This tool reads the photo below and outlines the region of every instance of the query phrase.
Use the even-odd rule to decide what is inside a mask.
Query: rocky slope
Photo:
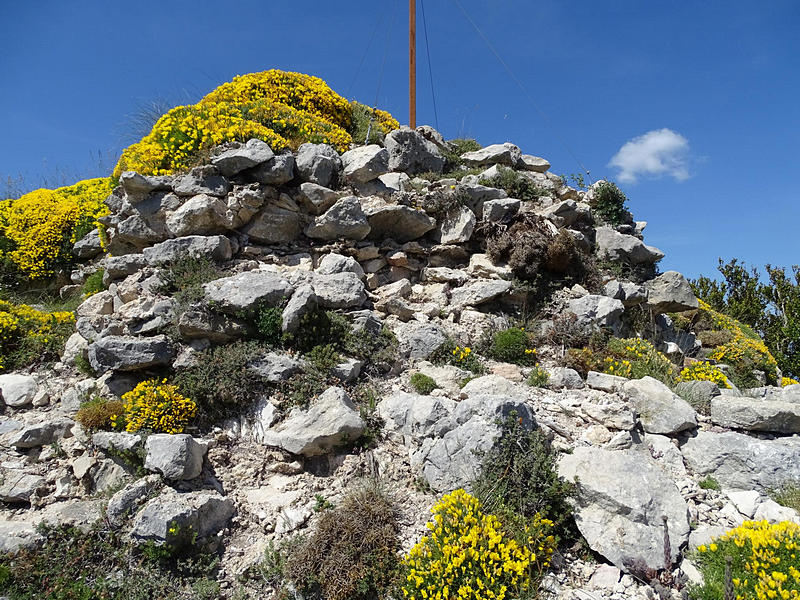
[[[800,478],[800,386],[723,387],[708,381],[683,382],[675,390],[654,377],[632,379],[590,369],[582,374],[565,365],[567,337],[604,329],[619,338],[647,337],[678,366],[704,354],[697,330],[679,327],[674,314],[697,311],[699,305],[683,275],[654,268],[664,254],[643,242],[644,223],[625,217],[612,225],[597,204],[598,184],[580,191],[549,172],[549,163],[506,142],[463,154],[453,177],[441,176],[452,148],[430,127],[394,130],[379,144],[356,147],[342,154],[322,143],[278,154],[260,139],[217,147],[206,164],[177,175],[147,176],[125,171],[107,202],[108,255],[104,255],[98,230],[77,241],[74,251],[85,263],[72,275],[75,286],[101,267],[107,289],[87,298],[77,310],[76,332],[69,338],[61,361],[46,370],[0,374],[4,409],[0,417],[0,551],[39,544],[38,523],[71,523],[85,528],[101,517],[136,540],[167,541],[175,523],[217,543],[223,555],[219,577],[226,598],[243,586],[238,577],[261,560],[269,543],[315,527],[317,495],[335,504],[363,478],[379,478],[399,508],[404,550],[419,540],[431,507],[442,493],[470,484],[500,432],[498,418],[515,411],[529,427],[541,427],[563,453],[557,469],[565,479],[578,478],[575,521],[597,560],[564,551],[543,584],[545,598],[651,598],[658,592],[643,579],[660,570],[664,596],[681,597],[684,582],[700,577],[685,553],[746,519],[798,520],[797,513],[770,500],[769,492]],[[251,404],[237,405],[176,435],[87,430],[74,419],[82,404],[93,397],[119,398],[142,380],[187,372],[213,348],[256,336],[257,318],[267,309],[278,310],[281,332],[298,335],[318,311],[337,311],[360,339],[391,340],[364,353],[339,352],[330,378],[299,402],[286,402],[286,386],[313,371],[308,355],[275,347],[253,353],[247,366],[264,386]],[[525,383],[537,366],[481,357],[483,373],[470,373],[469,353],[485,347],[487,338],[535,312],[538,362],[550,375],[545,388]],[[180,298],[165,284],[171,265],[198,256],[218,264],[218,278],[203,281],[195,298]],[[409,381],[417,371],[433,378],[437,387],[424,396]],[[509,181],[535,194],[515,199],[499,184]],[[357,395],[366,383],[378,393],[373,407]],[[130,458],[143,457],[138,473]]]

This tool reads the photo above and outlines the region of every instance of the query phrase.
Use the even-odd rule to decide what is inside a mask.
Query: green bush
[[[334,367],[341,363],[342,359],[341,355],[337,352],[336,348],[333,344],[317,345],[305,356],[307,360],[314,369],[326,374],[330,373]]]
[[[532,387],[543,387],[547,386],[549,379],[549,373],[543,368],[537,365],[536,364],[531,371],[526,381],[527,384]]]
[[[447,141],[449,149],[442,151],[445,161],[444,172],[453,171],[464,165],[461,159],[461,155],[465,153],[480,150],[482,147],[475,139],[458,138]]]
[[[362,372],[375,375],[389,371],[396,360],[398,355],[398,341],[394,334],[385,325],[377,336],[363,328],[355,331],[349,331],[345,336],[342,351],[348,355],[365,362]]]
[[[708,476],[701,481],[697,483],[701,489],[710,490],[714,490],[718,491],[721,490],[721,486],[717,480],[711,476]]]
[[[268,344],[276,347],[280,345],[282,340],[282,309],[280,308],[266,306],[259,309],[256,321],[256,326],[259,338]]]
[[[628,218],[628,210],[626,205],[627,197],[613,182],[601,181],[594,188],[594,196],[591,205],[595,215],[599,216],[603,220],[612,225],[618,225],[626,222]]]
[[[492,337],[491,343],[487,352],[489,356],[497,360],[523,365],[531,365],[535,364],[537,358],[535,349],[531,348],[531,342],[530,335],[520,328],[510,328],[495,333]]]
[[[458,345],[453,340],[448,338],[428,359],[435,364],[447,364],[461,368],[469,371],[476,375],[482,375],[487,370],[479,357],[474,353],[470,347]]]
[[[75,416],[75,420],[79,422],[84,428],[91,431],[105,429],[109,430],[113,429],[112,417],[122,417],[125,411],[123,402],[116,400],[96,396],[81,405]]]
[[[523,526],[526,519],[532,519],[538,514],[553,521],[556,533],[562,541],[569,542],[577,539],[570,501],[575,492],[575,485],[558,477],[556,469],[556,455],[542,430],[527,428],[514,411],[502,423],[502,434],[492,449],[484,456],[480,473],[472,487],[487,512],[497,515],[503,520]]]
[[[370,486],[347,495],[338,506],[321,512],[314,533],[292,548],[285,561],[285,576],[304,597],[328,600],[368,600],[396,597],[392,593],[399,582],[401,573],[400,567],[397,513],[391,502],[375,487]]]
[[[428,395],[435,389],[439,387],[436,383],[434,379],[429,376],[419,372],[412,374],[409,383],[418,394],[424,395]]]
[[[171,296],[175,299],[180,307],[186,307],[203,299],[204,295],[202,285],[225,276],[226,272],[219,267],[216,263],[204,256],[187,256],[178,259],[166,265],[161,269],[160,276],[162,283],[158,291],[163,294]]]
[[[301,317],[299,327],[296,333],[286,335],[284,339],[287,345],[303,353],[308,353],[315,347],[321,345],[332,345],[338,350],[342,350],[351,326],[345,317],[333,311],[318,310],[306,314]]]
[[[101,268],[96,271],[87,277],[81,289],[82,296],[86,297],[100,292],[106,289],[106,287],[103,282],[104,270],[105,269]]]
[[[528,177],[508,167],[499,167],[499,173],[491,178],[484,178],[479,180],[479,184],[505,190],[509,197],[525,201],[534,201],[543,196],[552,196],[552,192],[538,185]]]

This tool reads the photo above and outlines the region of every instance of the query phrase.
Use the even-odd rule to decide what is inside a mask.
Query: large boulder
[[[570,300],[568,306],[569,311],[575,314],[578,319],[578,323],[586,327],[597,327],[608,328],[617,333],[621,326],[620,318],[625,309],[622,301],[604,296],[591,294]]]
[[[436,145],[415,130],[406,127],[402,127],[389,133],[385,136],[384,143],[389,155],[388,166],[391,171],[401,171],[412,175],[427,172],[434,172],[441,173],[445,164],[445,160]]]
[[[681,447],[686,466],[700,476],[710,475],[724,487],[746,490],[755,489],[764,492],[782,488],[785,484],[800,481],[800,439],[795,437],[770,440],[762,440],[737,432],[716,433],[707,431],[698,431],[696,435],[688,439]]]
[[[190,235],[203,235],[218,234],[224,232],[228,226],[227,211],[227,205],[219,198],[205,194],[201,194],[192,197],[185,202],[166,219],[166,227],[172,235],[178,237]]]
[[[341,195],[333,190],[318,184],[310,182],[303,182],[300,186],[300,190],[296,197],[297,200],[303,208],[313,215],[319,215],[326,211],[338,201]]]
[[[371,230],[369,235],[370,239],[379,239],[390,238],[402,243],[417,239],[436,227],[436,221],[424,212],[404,205],[390,204],[380,201],[365,207],[364,211]]]
[[[273,205],[269,205],[257,213],[252,219],[242,230],[252,240],[260,244],[274,244],[290,242],[296,239],[301,233],[301,227],[300,218],[297,212]]]
[[[218,155],[211,158],[211,163],[217,167],[223,175],[229,177],[247,169],[257,166],[270,160],[275,156],[273,151],[267,143],[258,139],[250,139],[244,144],[231,144],[235,147],[225,151]]]
[[[149,501],[136,516],[130,534],[133,539],[144,541],[150,540],[157,543],[170,542],[171,544],[190,543],[196,535],[199,540],[213,535],[225,528],[235,511],[233,502],[216,492],[209,491],[178,492],[168,489],[161,495]]]
[[[325,240],[334,240],[342,238],[356,240],[363,240],[370,232],[371,227],[357,197],[349,196],[338,200],[321,216],[315,218],[314,222],[306,228],[305,233],[308,237]]]
[[[445,213],[440,223],[440,244],[459,244],[467,242],[471,238],[476,222],[475,214],[468,208],[464,206],[460,206],[452,209]]]
[[[248,172],[248,178],[253,181],[270,186],[281,186],[291,181],[294,177],[295,162],[294,157],[290,152],[284,154],[276,155],[273,159],[256,167]]]
[[[31,403],[36,395],[38,390],[38,385],[35,379],[29,375],[11,373],[0,375],[0,396],[5,404],[12,407],[20,407],[25,406]]]
[[[30,503],[32,498],[45,483],[45,479],[43,477],[14,470],[4,470],[0,479],[0,501],[8,503]]]
[[[295,333],[298,329],[300,325],[302,316],[316,310],[318,306],[318,299],[312,286],[308,284],[303,284],[297,288],[284,309],[282,315],[282,331],[288,333]]]
[[[174,183],[173,188],[176,195],[183,196],[194,196],[203,194],[220,197],[224,197],[231,191],[232,187],[230,183],[223,177],[219,174],[219,170],[214,165],[204,165],[192,169],[188,174],[177,177]]]
[[[98,339],[89,345],[88,354],[89,361],[93,370],[98,373],[104,373],[108,371],[131,371],[140,370],[152,367],[170,366],[177,353],[166,336],[141,337],[109,335]]]
[[[339,172],[342,168],[342,160],[334,148],[326,144],[304,143],[298,148],[296,158],[296,166],[302,180],[328,188],[337,182]]]
[[[628,263],[634,265],[656,263],[664,257],[664,253],[656,248],[646,245],[638,238],[634,236],[620,233],[610,227],[599,227],[596,231],[597,254],[599,258],[615,262]]]
[[[684,400],[659,380],[646,376],[647,377],[627,381],[622,384],[622,391],[631,401],[639,416],[640,420],[645,431],[652,434],[673,435],[685,430],[697,428],[697,415],[694,409]]]
[[[254,270],[219,279],[206,283],[203,287],[207,301],[209,301],[215,310],[233,315],[247,314],[252,312],[262,305],[276,306],[291,295],[293,291],[291,284],[278,274],[270,271]]]
[[[0,520],[0,554],[12,554],[22,549],[31,549],[35,547],[43,540],[43,536],[39,533],[36,526],[32,523],[25,521],[14,521]]]
[[[351,308],[360,306],[366,300],[366,292],[363,283],[358,275],[352,272],[340,272],[342,273],[326,274],[315,273],[311,283],[319,306],[325,308]]]
[[[481,279],[465,285],[452,291],[451,298],[451,304],[461,307],[476,306],[489,302],[499,297],[508,292],[512,287],[512,281]]]
[[[479,150],[465,153],[461,155],[461,159],[469,166],[482,166],[498,164],[513,167],[518,166],[522,161],[522,154],[520,150],[516,145],[507,142],[502,144],[494,144],[483,148]]]
[[[674,271],[668,271],[645,283],[648,294],[647,303],[655,313],[679,312],[698,308],[698,301],[688,281],[681,273]]]
[[[153,434],[148,437],[145,444],[145,455],[144,469],[160,473],[167,479],[172,480],[188,480],[199,476],[202,470],[203,460],[207,447],[196,442],[192,436],[187,434]]]
[[[385,430],[402,437],[410,436],[409,442],[430,437],[440,437],[455,426],[450,414],[455,410],[456,402],[448,398],[421,395],[402,392],[395,392],[378,403],[377,412],[385,420]]]
[[[154,265],[163,264],[187,257],[207,257],[218,262],[228,261],[232,256],[232,249],[229,239],[222,235],[209,236],[191,235],[164,241],[151,247],[143,249],[142,253],[147,264]]]
[[[362,435],[365,425],[357,409],[345,391],[338,387],[331,387],[320,395],[307,410],[295,407],[286,418],[274,427],[264,432],[264,444],[275,446],[294,454],[305,456],[315,456],[324,454],[349,441],[354,441]]]
[[[440,327],[433,323],[423,323],[416,321],[406,323],[400,323],[393,331],[397,338],[401,354],[406,354],[411,358],[426,359],[447,342],[447,335]]]
[[[641,564],[653,570],[665,569],[665,517],[668,530],[670,562],[674,562],[680,556],[680,547],[687,541],[690,530],[688,508],[677,487],[664,470],[641,453],[633,450],[611,451],[594,447],[576,447],[572,453],[563,455],[558,464],[559,475],[568,481],[577,478],[578,484],[575,511],[576,524],[590,547],[621,569],[628,570],[638,569]]]
[[[341,156],[341,160],[344,167],[344,175],[348,182],[355,183],[365,183],[372,180],[389,171],[389,154],[386,149],[374,144],[373,145],[361,146],[348,151]]]
[[[712,422],[723,427],[753,431],[758,431],[788,434],[800,433],[800,404],[793,402],[788,402],[777,400],[756,400],[749,398],[720,395],[710,399],[711,415]]]

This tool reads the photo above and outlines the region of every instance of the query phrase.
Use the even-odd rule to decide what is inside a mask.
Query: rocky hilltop
[[[800,385],[785,385],[766,347],[745,328],[699,301],[681,273],[656,269],[663,252],[643,242],[646,223],[634,221],[617,187],[604,181],[576,188],[550,172],[550,164],[508,142],[482,147],[447,141],[431,127],[400,128],[343,152],[326,142],[279,149],[258,138],[215,145],[196,166],[168,174],[122,170],[95,229],[73,243],[78,263],[61,289],[68,296],[92,280],[101,284],[76,307],[74,326],[57,363],[32,365],[0,375],[4,410],[0,417],[0,551],[47,553],[45,524],[106,532],[151,548],[199,544],[219,560],[206,581],[215,592],[186,591],[186,597],[263,597],[299,586],[274,571],[275,555],[288,539],[315,539],[326,514],[352,506],[352,492],[376,481],[393,509],[399,554],[406,555],[424,534],[430,508],[455,489],[472,490],[513,421],[525,432],[541,431],[562,482],[577,482],[569,497],[572,514],[542,577],[539,597],[584,599],[681,598],[702,581],[695,550],[748,519],[800,523],[797,512],[774,501],[773,493],[800,479]]]

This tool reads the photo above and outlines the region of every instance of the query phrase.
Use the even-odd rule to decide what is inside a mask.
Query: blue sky
[[[459,0],[526,88],[543,116],[507,74],[452,0],[425,0],[439,128],[446,137],[472,136],[484,144],[513,141],[527,153],[548,157],[558,175],[579,171],[574,155],[597,177],[618,180],[637,218],[649,221],[645,240],[667,252],[661,269],[678,269],[689,276],[715,273],[717,257],[737,257],[755,265],[800,263],[797,229],[800,222],[800,3],[795,0],[763,2],[703,2]],[[285,3],[262,0],[190,1],[41,0],[35,3],[0,0],[0,178],[21,176],[28,185],[71,177],[96,176],[111,168],[118,152],[131,141],[128,115],[149,102],[190,103],[236,74],[278,68],[319,75],[341,94],[391,111],[402,122],[407,122],[407,2],[403,0]],[[419,4],[419,122],[435,125],[422,29],[422,10]]]

